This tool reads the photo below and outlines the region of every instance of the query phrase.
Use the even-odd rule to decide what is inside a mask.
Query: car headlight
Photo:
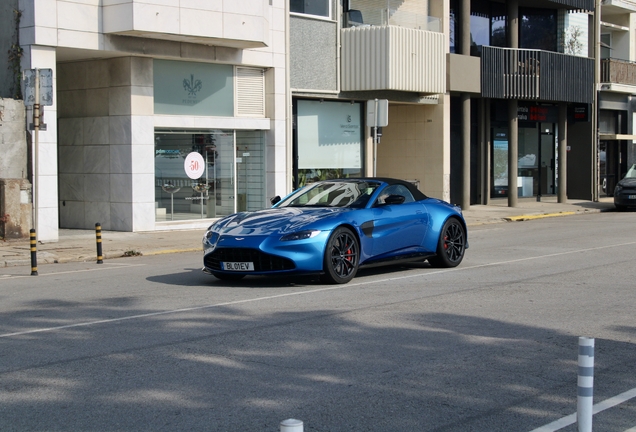
[[[617,184],[615,188],[614,194],[616,195],[617,194],[621,192],[623,188],[624,187],[620,184]]]
[[[203,240],[204,249],[213,248],[215,247],[219,239],[219,233],[211,230],[208,230],[205,234]]]
[[[312,238],[318,235],[321,232],[318,230],[307,230],[305,231],[301,231],[289,234],[287,234],[281,237],[280,241],[288,241],[303,240],[307,239]]]

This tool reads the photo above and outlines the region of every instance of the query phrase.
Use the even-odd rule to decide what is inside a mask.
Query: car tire
[[[227,281],[237,281],[242,279],[246,276],[242,274],[234,274],[222,273],[212,272],[213,276],[220,280]]]
[[[352,231],[345,227],[338,227],[332,234],[327,242],[324,255],[323,264],[323,269],[324,273],[321,277],[322,282],[333,284],[343,284],[348,282],[354,277],[357,272],[360,258],[360,249],[358,240]]]
[[[455,267],[460,264],[464,256],[466,245],[466,237],[465,230],[461,222],[455,218],[451,218],[446,221],[443,227],[439,238],[436,252],[436,256],[429,258],[428,260],[432,267],[447,268]]]

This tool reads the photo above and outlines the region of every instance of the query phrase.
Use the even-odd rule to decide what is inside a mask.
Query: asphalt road
[[[635,265],[636,235],[631,231],[636,213],[600,213],[589,215],[480,226],[470,230],[468,254],[459,269],[440,270],[421,264],[364,271],[348,285],[328,286],[313,278],[247,278],[237,283],[221,282],[200,272],[201,256],[196,253],[125,258],[100,264],[75,263],[39,266],[39,276],[26,276],[23,268],[0,268],[0,431],[278,431],[282,419],[302,419],[305,431],[531,431],[561,420],[561,426],[542,430],[577,431],[567,417],[576,412],[578,336],[595,337],[594,403],[615,402],[594,416],[594,431],[626,431],[636,426],[636,368]]]

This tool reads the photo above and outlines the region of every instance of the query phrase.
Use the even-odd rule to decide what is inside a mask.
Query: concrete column
[[[466,55],[470,55],[470,44],[471,40],[470,29],[470,0],[461,0],[460,25],[461,44],[460,45],[461,50],[461,54]]]
[[[470,95],[467,93],[461,93],[462,119],[462,189],[460,206],[463,210],[467,210],[470,206],[470,182],[471,178],[470,167],[470,155],[471,116]],[[462,0],[460,17],[461,21],[461,35],[462,39],[461,46],[461,53],[464,55],[470,55],[470,0]]]
[[[38,134],[38,167],[36,175],[36,190],[32,191],[37,195],[37,220],[36,233],[38,241],[49,242],[58,242],[59,231],[58,170],[57,115],[57,88],[56,51],[54,47],[32,45],[24,46],[25,52],[22,62],[23,69],[51,69],[53,73],[53,105],[42,107],[43,115],[43,123],[47,125],[46,131],[40,130]],[[27,112],[26,124],[33,123],[33,112],[30,108]],[[31,162],[33,171],[35,171],[35,165],[33,159]],[[33,142],[32,148],[36,147]]]
[[[482,132],[481,134],[483,139],[481,155],[482,155],[482,160],[480,164],[481,169],[482,193],[481,203],[487,206],[490,202],[491,187],[490,182],[490,174],[491,166],[490,162],[491,158],[491,144],[490,121],[490,99],[481,99],[481,107],[482,113],[481,118]]]
[[[509,29],[508,36],[509,48],[519,48],[519,7],[518,0],[510,0],[507,2],[508,10],[507,8],[508,16],[508,23]]]
[[[470,171],[471,153],[470,139],[471,131],[471,103],[469,93],[461,93],[462,117],[462,193],[460,205],[463,211],[469,209],[470,205],[470,191],[471,169]]]
[[[518,166],[518,100],[509,100],[508,107],[508,207],[516,207],[518,200],[517,188]]]
[[[517,190],[518,162],[518,119],[517,115],[518,100],[510,100],[508,107],[508,190],[508,207],[516,207],[518,199]],[[510,0],[507,3],[508,21],[509,29],[508,36],[509,48],[519,48],[519,4],[518,0]]]
[[[559,105],[558,141],[558,203],[567,203],[567,104],[562,102]]]

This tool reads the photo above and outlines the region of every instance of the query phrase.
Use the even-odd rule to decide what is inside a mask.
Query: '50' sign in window
[[[205,169],[205,162],[201,154],[196,152],[192,152],[187,155],[184,164],[184,168],[186,173],[188,177],[192,179],[196,179],[200,178],[203,174]]]

